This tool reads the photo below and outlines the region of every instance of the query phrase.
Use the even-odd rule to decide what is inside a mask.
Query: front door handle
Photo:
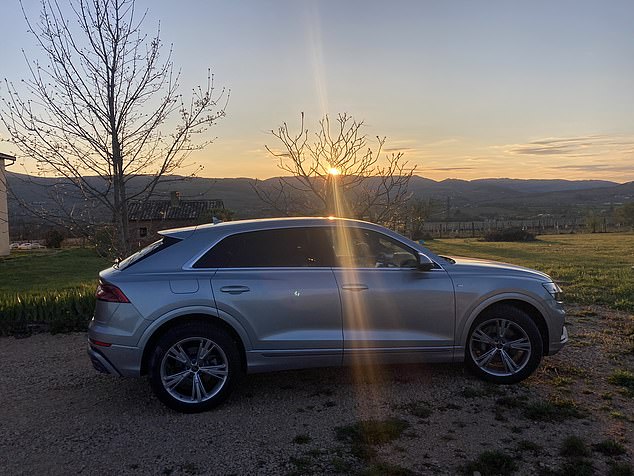
[[[249,287],[245,286],[237,285],[232,285],[230,286],[224,286],[220,288],[221,293],[222,292],[227,293],[235,295],[244,293],[250,291]]]
[[[342,289],[344,290],[353,291],[363,291],[368,289],[368,286],[363,284],[348,284],[346,285],[342,285]]]

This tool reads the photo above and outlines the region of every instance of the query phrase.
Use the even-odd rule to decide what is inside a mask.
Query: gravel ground
[[[71,474],[75,473],[186,474],[472,474],[475,469],[487,475],[485,454],[479,465],[470,466],[484,451],[497,450],[502,453],[488,455],[492,467],[522,474],[607,474],[615,464],[623,471],[633,467],[634,445],[634,386],[628,388],[609,378],[617,370],[634,371],[633,315],[592,307],[570,307],[569,314],[571,342],[560,354],[545,359],[537,373],[522,384],[504,387],[492,386],[474,379],[458,365],[368,367],[361,369],[323,369],[248,376],[231,399],[215,411],[194,415],[177,414],[163,407],[152,395],[146,379],[124,379],[95,374],[85,353],[85,335],[36,335],[27,339],[0,338],[0,474]],[[379,420],[383,433],[368,443],[354,443],[354,425],[338,435],[336,428],[368,420]],[[565,455],[560,454],[564,440],[572,435],[582,439],[576,446]],[[616,446],[595,446],[605,440],[614,440]]]

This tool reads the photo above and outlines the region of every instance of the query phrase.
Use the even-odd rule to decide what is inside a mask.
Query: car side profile
[[[512,384],[527,378],[538,366],[543,356],[557,353],[568,340],[560,289],[547,274],[517,266],[475,259],[440,257],[421,245],[379,225],[355,220],[334,218],[287,218],[237,221],[162,231],[160,240],[101,273],[95,312],[89,327],[89,355],[97,371],[129,377],[148,375],[155,395],[170,408],[184,412],[204,411],[224,401],[245,373],[329,366],[437,362],[462,362],[479,377],[499,384]]]

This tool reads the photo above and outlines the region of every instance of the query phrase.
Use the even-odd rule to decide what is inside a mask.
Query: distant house
[[[0,152],[0,256],[4,256],[9,255],[10,251],[8,214],[7,195],[7,184],[5,170],[5,166],[13,164],[15,161],[15,157]]]
[[[137,239],[143,243],[156,239],[156,232],[165,229],[182,227],[212,222],[214,217],[220,210],[224,210],[223,200],[219,199],[195,200],[181,199],[178,192],[172,192],[170,200],[150,200],[142,202],[131,202],[128,206],[128,217],[132,239]]]

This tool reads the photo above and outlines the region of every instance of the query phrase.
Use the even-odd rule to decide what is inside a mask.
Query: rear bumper
[[[99,372],[126,377],[139,377],[140,375],[142,352],[138,347],[132,347],[113,344],[109,346],[97,346],[89,342],[87,353],[95,369]]]
[[[120,372],[110,363],[106,357],[102,355],[99,351],[93,348],[89,344],[87,351],[89,357],[96,371],[102,373],[113,374],[111,375],[121,376]]]

